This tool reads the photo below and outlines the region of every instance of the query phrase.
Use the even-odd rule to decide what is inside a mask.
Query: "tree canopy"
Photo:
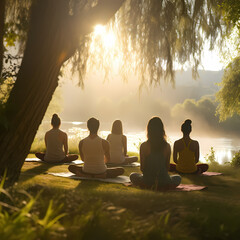
[[[216,99],[219,104],[216,112],[219,116],[221,121],[227,120],[225,118],[231,117],[235,114],[240,115],[240,39],[240,1],[230,0],[224,0],[221,6],[223,10],[224,18],[227,22],[230,22],[235,30],[235,35],[231,40],[230,44],[234,44],[234,48],[235,53],[231,55],[231,52],[225,51],[225,54],[229,55],[230,62],[227,66],[225,70],[223,78],[221,83],[219,84],[221,87],[220,91],[216,95]],[[234,54],[237,57],[233,57]]]
[[[105,70],[111,67],[115,57],[119,56],[119,68],[123,76],[128,76],[129,71],[136,71],[142,84],[158,84],[163,79],[174,83],[174,70],[186,64],[192,67],[194,77],[196,77],[198,67],[201,63],[201,54],[206,40],[210,41],[210,48],[223,39],[222,37],[229,29],[227,25],[223,20],[223,16],[219,5],[222,1],[193,1],[177,0],[173,1],[153,0],[126,0],[121,8],[110,23],[109,27],[118,37],[117,48],[114,53],[107,56],[101,50],[90,51],[92,38],[90,36],[84,39],[78,51],[73,59],[74,67],[73,72],[80,69],[80,81],[82,82],[88,64],[96,64]]]
[[[220,84],[221,88],[222,87],[218,93],[216,95],[217,100],[219,104],[217,108],[217,113],[220,117],[220,120],[224,120],[228,117],[232,117],[235,113],[239,115],[240,115],[240,57],[237,57],[229,64],[225,70],[224,75],[222,81]]]

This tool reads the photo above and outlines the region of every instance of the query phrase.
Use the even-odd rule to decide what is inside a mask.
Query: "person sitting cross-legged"
[[[114,178],[124,173],[124,169],[122,167],[108,168],[107,167],[104,161],[108,162],[110,158],[109,147],[109,142],[99,137],[97,133],[100,125],[99,120],[94,118],[90,118],[87,122],[87,126],[90,132],[89,136],[80,141],[79,146],[80,157],[84,163],[83,166],[70,165],[68,169],[71,172],[81,177],[105,178]]]
[[[108,135],[107,139],[110,145],[110,161],[106,163],[108,164],[115,165],[121,165],[130,164],[137,161],[138,159],[138,157],[134,156],[128,156],[127,153],[127,138],[124,134],[123,136],[123,130],[122,123],[120,120],[116,120],[113,122],[111,134]]]
[[[170,176],[168,173],[169,164],[170,160],[171,150],[169,143],[166,141],[166,137],[163,123],[159,117],[153,117],[149,122],[147,128],[147,136],[148,140],[140,145],[140,161],[142,174],[138,173],[131,173],[130,178],[131,182],[135,185],[144,188],[158,190],[167,190],[176,188],[181,182],[181,177],[178,175],[174,175]]]
[[[74,154],[68,154],[68,138],[67,133],[64,132],[59,129],[61,124],[61,120],[58,116],[57,114],[53,114],[51,121],[52,129],[47,132],[46,131],[45,138],[46,151],[45,153],[39,152],[35,153],[35,156],[43,161],[47,162],[48,163],[68,163],[78,159],[78,155]]]
[[[170,164],[169,170],[170,172],[189,173],[196,173],[200,174],[208,170],[208,164],[197,164],[199,160],[199,145],[198,141],[190,139],[190,134],[192,130],[192,125],[191,127],[192,120],[188,119],[181,125],[181,130],[183,134],[183,138],[180,139],[174,142],[173,155],[173,159],[176,164]]]

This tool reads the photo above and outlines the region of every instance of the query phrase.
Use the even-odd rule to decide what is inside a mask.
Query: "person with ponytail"
[[[78,159],[78,155],[74,154],[70,155],[69,153],[68,155],[68,138],[67,134],[59,129],[59,128],[61,124],[61,120],[58,116],[57,114],[53,114],[51,121],[52,129],[47,132],[46,131],[45,137],[46,153],[36,153],[35,156],[43,161],[45,161],[51,163],[64,163],[73,161],[77,159]]]
[[[181,130],[183,134],[182,138],[174,142],[173,153],[173,159],[176,164],[170,164],[170,168],[169,171],[175,171],[181,173],[198,173],[200,174],[208,170],[208,165],[206,164],[197,164],[199,160],[199,145],[198,141],[190,139],[190,134],[192,130],[192,125],[191,127],[192,120],[188,119],[181,125]]]
[[[147,136],[148,140],[140,145],[140,169],[143,174],[133,173],[130,175],[130,179],[133,184],[140,187],[145,188],[164,190],[175,188],[179,185],[181,181],[181,177],[179,175],[169,176],[168,172],[170,160],[171,152],[171,148],[169,144],[166,140],[165,132],[163,124],[159,117],[154,117],[148,122],[147,131]]]

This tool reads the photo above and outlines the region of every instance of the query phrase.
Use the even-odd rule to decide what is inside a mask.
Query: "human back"
[[[108,135],[107,140],[109,142],[110,148],[110,160],[106,163],[110,164],[114,164],[119,165],[129,164],[134,162],[138,160],[139,159],[135,156],[128,156],[127,153],[127,138],[124,134],[123,136],[123,131],[122,122],[119,120],[115,120],[112,125],[112,127],[111,134]]]
[[[83,139],[82,143],[82,147],[81,147],[83,155],[84,155],[84,162],[83,171],[87,172],[88,173],[98,174],[103,173],[105,172],[107,168],[104,162],[104,153],[103,142],[104,140],[98,136],[93,137],[88,136],[87,138]]]
[[[107,138],[110,144],[110,155],[111,163],[120,163],[124,162],[125,158],[124,156],[123,141],[123,135],[121,134],[109,134]]]
[[[59,129],[61,124],[61,120],[57,114],[53,114],[51,121],[52,129],[47,132],[46,131],[45,138],[46,152],[44,153],[37,152],[35,155],[36,155],[36,157],[44,161],[51,163],[64,163],[73,161],[77,159],[79,155],[75,154],[68,154],[68,138],[67,134]]]
[[[64,143],[65,142],[67,137],[65,133],[59,129],[53,128],[47,132],[45,136],[46,148],[46,153],[44,157],[44,159],[45,161],[54,162],[61,160],[65,158],[65,153],[63,149]]]
[[[141,154],[142,158],[144,155],[144,160],[142,161],[143,167],[142,166],[143,177],[144,183],[150,186],[156,183],[159,185],[157,186],[163,186],[171,183],[171,180],[169,175],[168,174],[168,159],[171,152],[169,143],[164,143],[163,142],[164,146],[159,146],[159,150],[157,150],[151,149],[151,144],[147,141],[141,145]]]
[[[190,134],[192,130],[192,126],[191,125],[192,121],[188,118],[181,126],[181,130],[183,134],[182,138],[174,142],[173,153],[173,159],[176,164],[170,164],[170,171],[176,171],[182,173],[201,173],[208,170],[208,165],[206,164],[197,164],[199,160],[199,154],[200,150],[198,141],[191,139]]]
[[[178,151],[178,156],[177,165],[176,167],[177,171],[185,173],[189,173],[197,171],[196,160],[197,162],[196,153],[198,146],[198,142],[190,138],[188,139],[183,138],[179,140],[175,143],[175,144],[176,151]]]

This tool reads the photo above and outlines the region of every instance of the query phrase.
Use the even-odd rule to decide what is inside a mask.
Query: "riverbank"
[[[45,223],[54,222],[46,228],[47,224],[39,226],[39,221],[30,221],[26,224],[19,225],[13,229],[11,237],[7,238],[2,237],[3,228],[1,228],[1,239],[11,239],[25,232],[28,240],[35,239],[29,232],[37,231],[39,239],[139,239],[235,239],[239,239],[240,231],[239,225],[240,195],[240,170],[228,166],[214,165],[210,166],[210,171],[221,171],[223,176],[207,177],[192,175],[183,176],[182,182],[186,184],[195,184],[207,186],[207,190],[191,192],[156,192],[128,187],[118,184],[111,184],[92,181],[80,181],[47,175],[46,172],[67,172],[67,165],[56,166],[45,164],[28,162],[24,164],[18,184],[11,191],[12,196],[18,196],[14,198],[14,204],[19,207],[29,201],[26,196],[19,196],[18,190],[25,190],[34,197],[41,192],[30,211],[30,216],[41,219],[45,219]],[[139,172],[139,168],[125,168],[125,175],[129,175],[133,171]],[[51,199],[53,206],[46,219],[46,213]],[[8,222],[9,227],[14,223]],[[53,220],[57,216],[62,218]]]

